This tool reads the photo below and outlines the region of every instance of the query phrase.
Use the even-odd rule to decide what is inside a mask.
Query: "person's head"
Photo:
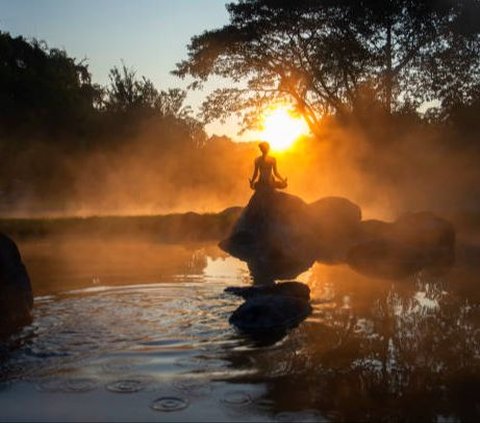
[[[270,146],[268,142],[260,142],[258,146],[261,151],[263,155],[267,155],[270,149]]]

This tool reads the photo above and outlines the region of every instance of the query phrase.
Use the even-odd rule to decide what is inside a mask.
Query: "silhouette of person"
[[[268,155],[270,148],[269,142],[261,142],[259,145],[262,155],[256,158],[254,162],[254,170],[252,178],[249,180],[251,188],[255,190],[262,189],[282,189],[287,187],[287,178],[282,178],[282,177],[277,170],[277,166],[276,159],[273,157]],[[258,182],[256,180],[258,176]],[[278,177],[278,180],[274,179]]]

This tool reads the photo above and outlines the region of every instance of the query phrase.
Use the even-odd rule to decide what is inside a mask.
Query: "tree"
[[[5,133],[33,134],[37,137],[42,135],[46,138],[64,133],[71,135],[80,134],[88,127],[90,120],[95,113],[95,105],[100,100],[101,88],[91,82],[91,77],[86,64],[68,56],[65,51],[57,49],[49,49],[45,43],[34,40],[30,42],[21,37],[12,38],[8,33],[0,32],[0,129]]]
[[[175,138],[180,138],[200,144],[204,141],[205,137],[203,126],[197,119],[193,118],[191,107],[185,104],[187,92],[177,88],[158,91],[151,80],[145,77],[137,78],[135,71],[123,64],[121,70],[117,67],[112,68],[109,75],[111,83],[106,87],[103,105],[104,111],[113,116],[115,122],[136,131],[136,125],[146,121],[155,122],[163,132],[175,133]]]
[[[116,113],[128,113],[137,112],[144,113],[154,109],[158,93],[151,81],[144,77],[137,79],[135,71],[123,64],[121,70],[117,67],[113,67],[110,71],[109,75],[110,83],[106,91],[106,96],[104,103],[106,110]]]
[[[439,100],[444,107],[454,103],[469,101],[480,85],[480,4],[478,0],[439,1],[411,0],[242,0],[227,4],[231,22],[222,28],[205,32],[192,38],[188,48],[188,58],[178,64],[173,73],[181,77],[191,76],[195,79],[190,88],[199,88],[211,75],[232,80],[235,86],[216,90],[208,96],[202,107],[204,120],[222,119],[234,113],[240,113],[245,127],[254,125],[260,109],[277,102],[289,102],[302,114],[313,132],[317,131],[320,119],[327,114],[347,114],[361,103],[367,92],[389,113],[404,108],[417,107],[428,100]]]

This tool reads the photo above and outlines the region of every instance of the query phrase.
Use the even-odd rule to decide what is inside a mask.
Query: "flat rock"
[[[312,309],[309,302],[298,297],[281,295],[259,295],[249,299],[234,311],[229,320],[230,323],[242,332],[258,334],[263,333],[283,331],[295,327],[311,313]]]
[[[264,295],[279,295],[295,297],[307,301],[310,299],[310,288],[305,284],[294,281],[289,281],[271,285],[261,286],[239,287],[229,287],[225,289],[225,292],[242,297],[242,298],[247,299]]]

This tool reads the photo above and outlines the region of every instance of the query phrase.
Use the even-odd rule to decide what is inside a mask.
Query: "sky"
[[[218,28],[228,23],[228,14],[225,7],[226,0],[0,0],[0,30],[10,32],[13,36],[20,35],[46,41],[49,47],[64,48],[69,55],[78,59],[86,59],[94,81],[103,85],[107,83],[109,70],[114,66],[121,66],[122,61],[128,66],[134,68],[139,76],[145,76],[153,81],[158,89],[187,88],[188,80],[183,81],[169,73],[175,68],[175,64],[187,57],[187,46],[192,36],[200,34],[205,30]],[[231,120],[223,125],[218,122],[208,125],[206,129],[209,134],[227,135],[237,137],[238,126]],[[201,92],[191,92],[186,100],[196,111],[208,92],[223,83],[214,80]]]

